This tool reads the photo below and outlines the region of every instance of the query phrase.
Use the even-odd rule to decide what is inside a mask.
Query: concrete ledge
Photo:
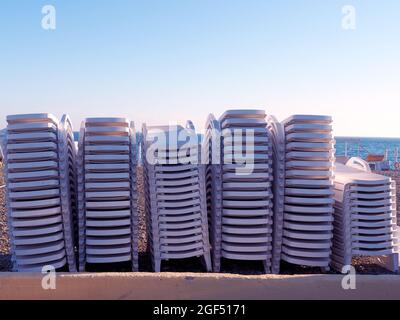
[[[77,299],[81,300],[92,299],[114,299],[143,300],[147,299],[164,300],[187,300],[191,299],[206,300],[220,299],[224,300],[269,299],[400,299],[400,276],[377,275],[369,276],[361,275],[357,276],[357,290],[343,290],[341,285],[343,277],[339,275],[266,276],[245,276],[218,274],[184,274],[164,273],[160,274],[144,273],[114,273],[92,274],[58,274],[56,280],[56,290],[44,290],[41,285],[42,281],[42,274],[30,274],[4,273],[0,276],[0,299],[51,299],[55,300],[64,299]]]

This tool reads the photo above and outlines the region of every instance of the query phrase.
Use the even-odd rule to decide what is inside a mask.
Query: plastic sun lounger
[[[185,134],[189,137],[196,136],[193,124],[189,121],[185,128],[181,126],[170,127],[166,126],[152,127],[143,126],[142,157],[146,173],[146,191],[149,195],[146,207],[150,236],[150,243],[153,267],[156,272],[160,272],[162,261],[170,259],[185,259],[191,257],[200,257],[204,259],[207,271],[211,271],[211,265],[210,248],[208,236],[208,224],[206,208],[205,180],[205,170],[199,164],[198,142],[183,143],[175,140],[180,135]],[[153,163],[146,156],[151,148],[157,149]],[[163,144],[155,140],[157,135],[165,134],[164,138],[167,143]],[[182,150],[183,146],[187,147]]]
[[[6,133],[3,143],[3,150],[5,150],[5,173],[7,188],[7,211],[11,240],[11,247],[13,266],[14,271],[41,271],[42,266],[53,263],[56,268],[61,268],[67,264],[70,271],[77,271],[74,249],[74,242],[72,221],[75,214],[72,204],[76,193],[74,180],[75,174],[73,131],[69,118],[65,115],[60,121],[51,114],[8,115]]]
[[[79,196],[79,236],[80,240],[79,255],[79,271],[84,271],[87,263],[96,264],[102,264],[131,261],[132,265],[132,271],[138,271],[138,221],[136,175],[136,171],[138,155],[138,148],[134,124],[125,118],[87,118],[82,122],[80,136],[78,158],[78,187],[80,191]]]
[[[29,245],[23,246],[18,246],[15,248],[16,256],[32,256],[50,253],[55,252],[57,252],[64,249],[65,247],[64,241],[55,241],[57,242],[47,244],[42,246]]]
[[[206,125],[207,133],[202,150],[211,150],[210,158],[218,158],[218,154],[222,155],[220,164],[209,163],[208,168],[210,173],[207,177],[208,182],[209,206],[212,210],[209,214],[212,225],[210,229],[212,233],[213,244],[214,271],[219,271],[221,257],[236,260],[262,260],[266,273],[270,273],[272,264],[272,232],[273,216],[272,201],[273,195],[272,184],[274,173],[274,155],[273,136],[278,123],[269,119],[270,126],[267,122],[265,111],[261,110],[228,110],[217,121],[211,114]],[[263,254],[250,254],[244,251],[251,251],[260,246],[260,239],[265,241]],[[233,239],[240,239],[246,246],[234,245]],[[278,268],[279,258],[275,258],[274,273]],[[217,149],[218,141],[222,141],[221,150]],[[251,162],[251,166],[244,165]],[[283,151],[279,155],[283,157]],[[280,135],[278,139],[283,139]]]
[[[331,250],[331,242],[333,226],[334,197],[333,186],[334,150],[332,132],[332,119],[328,116],[306,115],[295,115],[283,121],[286,145],[285,162],[285,179],[282,253],[282,259],[289,263],[323,268],[323,272],[329,269]]]
[[[352,257],[356,255],[375,256],[388,256],[385,267],[391,271],[397,272],[399,268],[399,252],[397,236],[398,229],[397,225],[395,188],[390,178],[371,173],[367,165],[360,159],[352,159],[348,166],[336,163],[335,182],[335,219],[334,228],[332,266],[339,271],[345,265],[351,264]]]

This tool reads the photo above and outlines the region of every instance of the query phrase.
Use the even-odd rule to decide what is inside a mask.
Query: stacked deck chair
[[[283,232],[284,202],[285,180],[285,134],[283,125],[273,116],[269,115],[267,118],[267,122],[270,135],[272,141],[273,161],[273,173],[274,177],[273,186],[274,206],[273,221],[273,234],[272,269],[272,273],[276,274],[280,274],[281,254],[282,250]]]
[[[84,271],[87,264],[103,264],[131,262],[133,271],[138,271],[138,220],[136,174],[138,147],[136,141],[136,134],[134,126],[127,118],[88,118],[82,123],[79,140],[78,162],[79,214],[79,261],[80,271]]]
[[[76,166],[77,168],[77,146],[74,140],[74,133],[71,118],[67,115],[63,115],[60,123],[59,136],[60,137],[59,142],[60,160],[62,164],[60,168],[62,192],[62,202],[64,233],[68,244],[74,243],[74,247],[67,245],[67,253],[69,257],[70,270],[77,270],[77,257],[79,240],[78,233],[78,193],[77,184],[78,180]]]
[[[271,273],[272,258],[273,191],[272,186],[273,177],[272,158],[272,141],[267,126],[265,112],[260,110],[230,110],[223,114],[218,122],[210,115],[203,147],[206,160],[215,159],[207,164],[207,189],[212,236],[214,265],[215,271],[219,271],[221,257],[225,259],[247,261],[262,261],[266,273]],[[220,164],[213,153],[218,152],[220,147]],[[212,129],[221,130],[220,137]]]
[[[221,266],[222,212],[222,186],[221,143],[221,130],[219,121],[215,119],[214,115],[210,114],[207,120],[205,129],[206,129],[202,147],[202,163],[206,165],[205,171],[206,191],[207,207],[209,227],[209,232],[212,251],[213,272],[220,272]]]
[[[60,123],[52,114],[31,114],[29,115],[15,115],[6,117],[8,124],[6,134],[2,142],[5,159],[5,173],[7,192],[7,212],[11,243],[13,270],[21,272],[41,272],[44,266],[50,266],[56,269],[67,267],[72,272],[76,272],[76,263],[73,225],[76,214],[76,199],[75,146],[71,141],[73,132],[71,123],[68,117],[64,115]]]
[[[180,126],[162,127],[151,127],[143,126],[142,157],[145,173],[146,214],[151,255],[154,271],[161,272],[161,262],[167,260],[183,259],[195,257],[202,257],[207,271],[211,271],[211,263],[206,204],[204,168],[200,163],[199,144],[192,122],[188,122],[186,129]]]
[[[333,186],[334,144],[332,136],[331,117],[325,116],[297,115],[289,118],[283,122],[285,130],[286,140],[284,223],[282,254],[282,260],[293,264],[311,267],[319,267],[324,271],[329,270],[332,240],[334,195]]]
[[[386,268],[394,272],[398,271],[399,258],[398,249],[398,235],[396,216],[396,193],[395,184],[390,178],[375,174],[352,167],[336,163],[335,180],[335,212],[333,245],[332,260],[331,264],[334,269],[341,272],[343,267],[351,265],[353,256],[386,256]]]

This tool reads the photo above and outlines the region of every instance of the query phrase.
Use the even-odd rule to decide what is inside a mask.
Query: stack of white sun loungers
[[[213,268],[213,272],[220,272],[221,266],[221,249],[222,227],[222,170],[221,147],[221,130],[219,121],[215,119],[214,115],[210,114],[207,120],[205,128],[205,134],[202,146],[202,163],[205,164],[206,197],[207,201],[207,208],[210,238]]]
[[[272,264],[272,249],[273,199],[272,183],[273,179],[272,158],[272,142],[267,126],[265,112],[260,110],[230,110],[223,114],[217,123],[211,115],[208,120],[206,137],[203,147],[207,161],[214,158],[213,162],[208,164],[207,177],[208,197],[212,236],[214,265],[215,271],[219,271],[221,257],[226,259],[248,261],[263,261],[265,272],[270,273]],[[218,140],[222,140],[221,149],[221,164],[215,163],[219,159],[213,153],[219,152],[218,147]],[[210,131],[216,128],[222,131],[219,138]]]
[[[335,180],[335,212],[333,246],[332,261],[331,266],[341,273],[343,266],[351,265],[353,256],[387,256],[386,266],[389,270],[397,272],[399,260],[398,251],[398,234],[396,216],[396,193],[395,184],[390,178],[364,171],[356,168],[336,163]]]
[[[189,122],[185,129],[181,126],[159,127],[149,127],[143,126],[143,133],[142,156],[145,172],[146,213],[148,230],[153,267],[156,272],[160,272],[162,260],[183,259],[194,257],[203,257],[207,271],[211,271],[211,264],[206,203],[204,168],[199,162],[199,145],[193,125]],[[178,135],[183,140],[178,142]]]
[[[78,235],[78,200],[76,160],[77,154],[77,148],[74,139],[74,133],[71,119],[67,115],[63,115],[60,123],[59,136],[60,170],[61,197],[64,229],[64,235],[66,239],[66,248],[68,256],[69,270],[76,270],[77,267],[76,258],[79,240]]]
[[[2,142],[5,159],[5,174],[7,189],[7,211],[11,242],[13,269],[16,271],[29,272],[27,271],[40,272],[44,266],[50,266],[56,269],[67,266],[71,272],[76,271],[73,224],[76,206],[75,153],[72,137],[72,127],[68,117],[63,116],[61,123],[51,114],[32,114],[30,115],[16,115],[7,117],[8,124],[6,134]]]
[[[285,128],[286,142],[284,221],[284,228],[282,252],[282,260],[294,264],[321,268],[325,270],[329,269],[332,242],[334,193],[333,188],[334,142],[332,136],[331,118],[326,116],[311,116],[297,115],[289,118],[283,122]]]
[[[79,212],[79,266],[81,271],[85,270],[86,264],[101,264],[131,262],[133,271],[138,271],[138,223],[136,173],[138,150],[136,140],[136,134],[134,126],[127,118],[89,118],[82,123],[79,141],[78,164]]]
[[[283,125],[273,116],[268,115],[267,120],[268,128],[272,142],[273,162],[273,176],[274,174],[273,189],[274,202],[273,211],[274,209],[273,218],[273,232],[272,269],[272,273],[276,274],[280,274],[281,254],[282,250],[283,232],[284,205],[285,185],[285,134]]]

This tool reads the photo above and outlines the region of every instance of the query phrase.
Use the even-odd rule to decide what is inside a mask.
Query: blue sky
[[[304,113],[329,114],[334,117],[336,135],[400,137],[400,1],[396,0],[160,0],[138,1],[134,0],[0,0],[0,127],[4,127],[6,114],[42,112],[51,112],[58,116],[65,112],[70,114],[76,127],[86,116],[127,116],[138,123],[161,124],[191,119],[201,131],[207,116],[211,111],[218,116],[230,108],[263,108],[281,120],[292,114]],[[41,29],[42,7],[46,4],[54,5],[57,11],[57,28],[54,32]],[[356,10],[356,31],[342,30],[343,5],[353,5]]]

